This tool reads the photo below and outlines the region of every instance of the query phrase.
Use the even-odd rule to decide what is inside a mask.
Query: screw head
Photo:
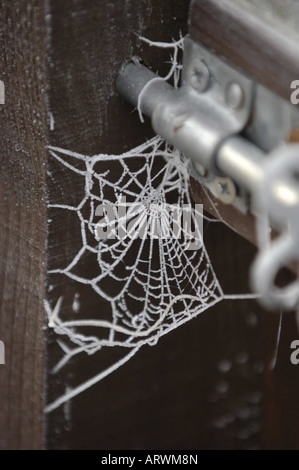
[[[226,204],[231,204],[236,200],[237,192],[236,187],[234,183],[231,178],[227,177],[216,177],[214,181],[215,190],[217,195],[222,202]]]
[[[234,82],[233,82],[228,85],[226,92],[226,101],[227,103],[232,109],[237,110],[243,107],[244,101],[245,95],[244,97],[244,92],[242,88],[238,83]]]
[[[200,92],[204,92],[208,87],[210,79],[210,74],[209,70],[205,64],[201,61],[198,59],[194,59],[196,60],[193,60],[189,68],[188,73],[188,80],[191,85],[196,91]]]

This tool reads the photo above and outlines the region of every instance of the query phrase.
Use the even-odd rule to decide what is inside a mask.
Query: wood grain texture
[[[295,27],[289,29],[287,33],[279,28],[272,22],[266,21],[264,13],[262,20],[259,16],[260,8],[246,8],[239,5],[234,1],[228,0],[193,0],[190,13],[190,35],[201,43],[240,68],[248,74],[286,99],[290,100],[290,85],[299,75],[298,31]],[[272,11],[265,3],[261,8],[263,12]]]
[[[0,339],[5,342],[6,354],[6,365],[0,365],[0,449],[40,449],[43,445],[44,357],[43,327],[44,323],[43,305],[45,277],[46,214],[45,205],[46,125],[45,96],[46,83],[45,68],[46,47],[43,2],[36,0],[14,2],[2,1],[0,7],[0,79],[4,80],[6,92],[5,104],[0,106],[1,139],[0,150]]]
[[[265,360],[269,366],[265,369],[264,378],[264,393],[265,398],[263,412],[264,417],[263,422],[263,430],[262,434],[263,448],[266,450],[299,450],[299,435],[298,428],[299,416],[298,401],[299,385],[298,381],[299,375],[299,366],[293,365],[290,359],[292,351],[290,348],[291,343],[299,337],[298,325],[294,315],[287,314],[283,316],[281,327],[281,333],[277,355],[275,353],[277,345],[277,333],[279,326],[279,316],[270,314],[265,317],[264,321]],[[271,366],[276,359],[276,365],[274,369]]]
[[[299,5],[297,0],[284,0],[283,2],[280,0],[231,0],[232,3],[240,7],[244,10],[244,14],[249,11],[260,18],[262,20],[276,28],[285,35],[296,37],[298,33],[297,28],[299,17]]]

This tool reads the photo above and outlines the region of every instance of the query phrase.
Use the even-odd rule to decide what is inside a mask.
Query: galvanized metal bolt
[[[226,204],[231,204],[236,200],[237,192],[236,187],[234,183],[231,178],[227,177],[216,177],[214,181],[215,190],[217,195],[222,202]]]
[[[208,172],[206,168],[200,163],[198,162],[194,162],[193,165],[194,168],[197,173],[202,177],[206,177]]]
[[[203,92],[207,89],[209,84],[210,78],[210,74],[209,70],[205,64],[201,61],[197,59],[192,62],[188,71],[188,78],[189,82],[191,85],[196,91]]]
[[[244,98],[245,98],[243,89],[242,88],[238,83],[234,82],[233,82],[228,85],[226,92],[226,101],[229,106],[233,109],[237,110],[243,107],[244,103]]]

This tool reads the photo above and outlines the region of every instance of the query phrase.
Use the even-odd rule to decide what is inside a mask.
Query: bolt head
[[[242,108],[244,104],[244,98],[245,98],[243,89],[242,88],[238,83],[234,82],[233,82],[228,85],[226,92],[226,101],[227,103],[232,109],[237,110]]]
[[[202,164],[198,162],[194,162],[193,165],[193,166],[195,170],[198,174],[198,175],[202,177],[206,177],[208,172],[207,171],[207,170]]]
[[[210,74],[209,70],[205,64],[201,61],[198,59],[194,59],[196,60],[193,60],[189,68],[187,73],[188,77],[187,77],[190,84],[196,91],[200,92],[204,92],[208,87],[210,80]]]
[[[223,203],[228,204],[232,204],[236,200],[237,192],[236,187],[234,183],[231,178],[227,177],[216,177],[214,181],[214,186],[218,197]]]

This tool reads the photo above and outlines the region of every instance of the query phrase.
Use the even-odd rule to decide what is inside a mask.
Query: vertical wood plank
[[[0,6],[0,78],[5,84],[5,104],[0,105],[0,126],[1,130],[0,147],[0,339],[5,343],[6,363],[0,366],[0,449],[40,449],[43,445],[44,355],[43,327],[44,323],[43,303],[45,279],[46,236],[45,183],[46,149],[45,126],[46,121],[45,98],[46,83],[45,70],[46,45],[44,19],[44,1],[35,0],[14,2],[3,0]]]

